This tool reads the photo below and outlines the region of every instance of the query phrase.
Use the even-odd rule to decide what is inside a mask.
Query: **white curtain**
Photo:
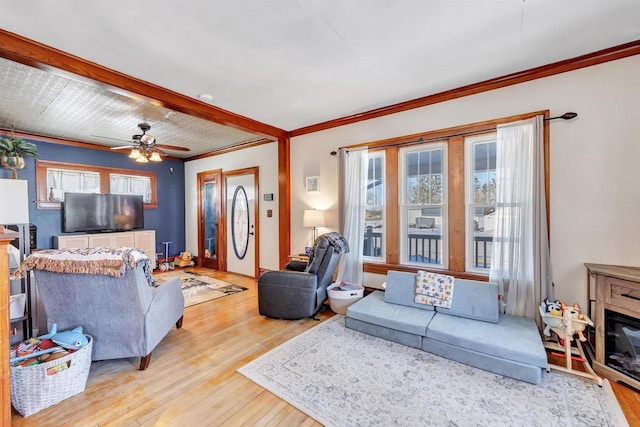
[[[70,192],[95,193],[100,193],[100,174],[95,172],[67,170],[59,169],[47,168],[47,186],[55,199],[60,201],[64,200],[64,192]]]
[[[349,244],[349,252],[343,255],[337,274],[337,281],[353,282],[359,284],[363,284],[363,256],[364,234],[364,214],[366,190],[368,159],[368,150],[366,148],[354,150],[340,149],[340,205],[339,209],[340,219],[340,231]]]
[[[538,116],[531,119],[498,126],[497,131],[496,156],[496,222],[493,238],[493,253],[489,280],[499,284],[506,305],[505,313],[537,319],[537,307],[542,299],[546,297],[553,298],[547,227],[543,143],[543,116]]]

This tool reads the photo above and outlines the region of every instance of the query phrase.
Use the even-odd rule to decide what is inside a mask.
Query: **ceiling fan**
[[[132,135],[132,144],[116,147],[112,147],[113,150],[127,149],[131,149],[129,157],[141,163],[145,163],[149,161],[162,161],[161,156],[167,155],[163,148],[167,150],[186,151],[190,151],[188,148],[177,146],[162,144],[157,144],[155,137],[147,133],[151,127],[148,123],[143,122],[138,124],[139,129],[142,131],[142,134]]]

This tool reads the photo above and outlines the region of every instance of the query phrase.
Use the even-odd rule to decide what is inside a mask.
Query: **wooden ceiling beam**
[[[50,71],[50,67],[77,75],[105,85],[123,90],[133,95],[140,95],[148,98],[153,102],[169,109],[223,125],[264,136],[279,138],[288,137],[287,131],[211,105],[148,82],[127,75],[16,34],[0,28],[0,57],[34,67]]]

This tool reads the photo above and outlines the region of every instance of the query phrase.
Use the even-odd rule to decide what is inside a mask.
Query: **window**
[[[379,261],[384,261],[384,252],[385,218],[384,211],[385,201],[384,162],[385,158],[383,152],[375,152],[369,154],[365,205],[365,231],[363,255],[367,259]]]
[[[53,201],[64,201],[64,193],[68,192],[85,193],[100,193],[100,174],[95,172],[76,170],[72,170],[53,168],[47,168],[47,188],[49,189],[48,200]]]
[[[36,165],[37,207],[59,209],[64,200],[64,192],[99,193],[127,194],[142,195],[146,209],[157,209],[157,181],[155,172],[112,168],[90,165],[38,160]]]
[[[491,134],[465,138],[466,157],[465,162],[467,169],[466,180],[467,229],[466,250],[466,270],[487,273],[491,266],[492,240],[496,207],[495,187],[496,183],[496,133]]]
[[[361,144],[369,148],[369,172],[367,180],[367,200],[365,210],[365,248],[364,271],[371,273],[386,274],[389,269],[408,271],[422,269],[438,271],[459,277],[486,280],[491,266],[493,219],[496,208],[495,189],[496,146],[495,131],[498,124],[527,119],[539,114],[548,116],[548,110],[477,123]],[[545,157],[548,158],[548,137],[545,133]],[[548,189],[548,172],[544,182]],[[380,242],[373,242],[373,238],[380,238]]]
[[[115,194],[142,195],[144,203],[149,203],[151,199],[151,181],[149,177],[132,175],[114,174],[110,174],[110,193]]]
[[[432,143],[401,149],[401,180],[401,236],[400,243],[402,263],[420,265],[433,265],[447,268],[446,253],[446,228],[447,224],[446,211],[446,146],[442,143]]]

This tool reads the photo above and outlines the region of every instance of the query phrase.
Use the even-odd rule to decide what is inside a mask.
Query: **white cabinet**
[[[135,247],[135,239],[134,232],[126,232],[122,233],[110,233],[92,234],[88,236],[88,247]]]
[[[134,247],[139,249],[145,252],[145,253],[151,261],[151,265],[152,269],[156,269],[156,243],[155,230],[144,230],[134,232]]]
[[[155,230],[142,230],[138,231],[108,233],[81,234],[54,236],[54,248],[59,249],[93,247],[133,247],[141,250],[147,255],[151,262],[152,269],[156,269],[156,251]]]

